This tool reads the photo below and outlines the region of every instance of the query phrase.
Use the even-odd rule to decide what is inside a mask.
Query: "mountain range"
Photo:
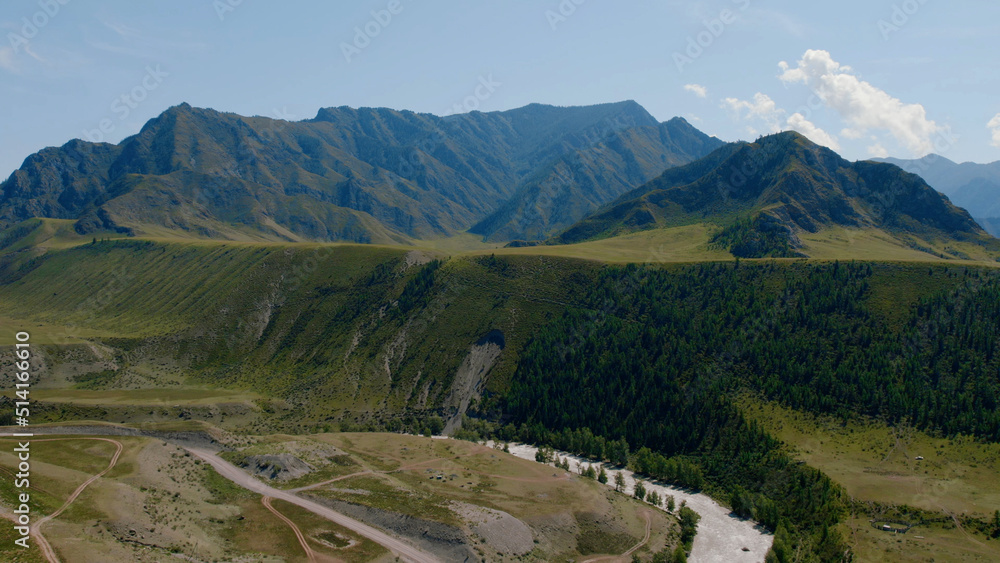
[[[905,170],[921,176],[932,186],[949,197],[957,205],[970,211],[979,223],[990,233],[995,236],[1000,236],[1000,161],[987,164],[967,162],[959,164],[939,154],[931,154],[923,158],[914,160],[908,160],[889,158],[881,160],[899,166]]]
[[[764,137],[753,143],[732,143],[693,163],[668,170],[659,177],[625,195],[553,239],[553,243],[568,244],[656,228],[710,222],[726,227],[712,239],[739,257],[799,257],[800,234],[816,233],[833,227],[880,230],[913,246],[919,244],[910,237],[926,241],[943,238],[992,244],[990,238],[966,211],[957,207],[918,176],[890,164],[867,161],[848,162],[829,149],[815,144],[794,131]]]
[[[326,108],[311,120],[292,122],[260,117],[247,117],[183,105],[172,107],[117,145],[77,140],[33,154],[0,187],[0,228],[33,217],[73,219],[79,233],[109,230],[132,234],[242,240],[396,242],[447,237],[470,229],[489,240],[541,239],[567,227],[599,206],[655,177],[666,168],[698,159],[723,144],[678,118],[661,124],[634,101],[585,107],[563,108],[535,104],[505,112],[467,114],[444,117],[385,109]]]
[[[439,116],[380,108],[324,108],[313,119],[296,122],[239,115],[181,105],[172,107],[117,145],[77,140],[33,154],[0,187],[0,231],[32,218],[71,220],[78,235],[112,232],[148,237],[259,241],[336,241],[406,245],[470,232],[486,242],[512,246],[570,244],[662,228],[703,225],[710,239],[696,243],[743,257],[809,257],[808,242],[834,229],[873,233],[883,242],[948,259],[983,257],[979,249],[997,250],[995,241],[968,214],[917,176],[890,162],[851,162],[791,131],[748,142],[725,143],[698,130],[680,117],[661,123],[634,101],[583,107],[558,107],[534,104],[510,111]],[[941,158],[902,165],[924,167],[923,174],[959,201],[985,199],[1000,188],[993,165],[959,165]],[[987,226],[1000,206],[972,205]]]

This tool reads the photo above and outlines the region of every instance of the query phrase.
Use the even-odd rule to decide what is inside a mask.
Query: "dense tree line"
[[[393,314],[400,317],[412,310],[425,304],[435,283],[435,275],[442,264],[442,260],[432,260],[407,282],[398,300],[398,306],[393,310]]]
[[[901,313],[903,322],[890,322],[872,302],[872,283],[889,283],[875,277],[870,264],[704,264],[678,268],[608,267],[580,303],[542,329],[522,353],[517,373],[503,404],[505,416],[524,424],[529,438],[593,457],[609,457],[563,437],[578,432],[593,444],[600,437],[622,439],[642,453],[632,460],[643,464],[641,472],[693,487],[690,475],[681,477],[680,460],[699,467],[706,482],[727,494],[735,510],[807,545],[821,559],[840,557],[845,546],[831,528],[845,510],[840,489],[818,471],[796,464],[781,452],[776,441],[743,417],[731,400],[734,392],[747,387],[799,409],[844,416],[860,414],[910,420],[923,428],[1000,440],[998,339],[1000,335],[1000,278],[991,271],[909,267],[905,276],[948,276],[950,289],[931,294]]]
[[[714,235],[711,240],[711,246],[728,250],[735,256],[739,258],[761,258],[802,257],[803,255],[793,249],[791,242],[791,232],[788,226],[765,214],[760,214],[755,217],[747,217],[738,219]]]
[[[973,435],[1000,442],[1000,278],[994,271],[925,269],[922,275],[954,277],[953,289],[922,298],[905,314],[903,323],[889,323],[871,310],[870,301],[873,270],[870,264],[834,264],[826,265],[699,265],[681,269],[607,268],[579,308],[570,310],[544,328],[524,353],[506,405],[518,420],[536,421],[553,430],[588,428],[597,436],[617,436],[668,454],[692,450],[725,425],[739,414],[723,396],[737,385],[750,387],[794,407],[819,413],[882,416],[894,421],[907,418],[921,428]],[[703,392],[711,402],[693,404],[683,396]],[[662,412],[672,415],[669,423],[656,415]],[[595,412],[620,415],[593,418]],[[920,275],[914,267],[906,275]]]

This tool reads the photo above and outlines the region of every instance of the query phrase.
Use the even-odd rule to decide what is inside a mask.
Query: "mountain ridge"
[[[552,239],[551,243],[568,244],[656,228],[712,222],[728,229],[738,227],[743,231],[718,234],[732,239],[735,244],[749,244],[748,257],[797,255],[793,249],[800,246],[799,233],[816,233],[829,226],[884,229],[905,240],[912,235],[920,237],[952,237],[957,240],[987,243],[992,240],[967,212],[955,206],[920,178],[893,165],[868,161],[848,162],[831,150],[815,144],[796,132],[786,132],[760,138],[755,143],[732,143],[691,164],[669,169],[656,179],[626,194]],[[778,244],[776,248],[752,250],[769,239]],[[776,240],[771,234],[782,231]]]
[[[640,184],[673,164],[690,162],[721,142],[694,129],[664,125],[692,139],[676,141],[632,131],[661,125],[635,101],[616,103],[566,108],[536,104],[502,112],[477,112],[443,117],[384,108],[322,108],[314,118],[297,122],[261,117],[249,117],[181,104],[171,107],[117,145],[77,140],[33,154],[0,187],[0,225],[5,227],[35,216],[78,220],[78,231],[113,230],[129,234],[175,234],[199,238],[338,241],[399,244],[416,239],[441,238],[463,232],[496,212],[530,180],[562,164],[571,177],[583,153],[601,149],[614,157],[587,162],[611,185],[566,185],[571,196],[585,203],[557,216],[552,208],[505,227],[501,236],[542,238],[584,216],[589,210]],[[643,154],[645,166],[631,166],[635,154]],[[617,141],[609,146],[606,139],[617,134]]]
[[[877,159],[878,161],[892,163],[908,171],[922,176],[931,186],[945,194],[957,205],[970,211],[979,223],[992,235],[1000,237],[1000,161],[984,164],[969,162],[957,163],[939,154],[931,154],[919,159],[910,160],[893,158]]]

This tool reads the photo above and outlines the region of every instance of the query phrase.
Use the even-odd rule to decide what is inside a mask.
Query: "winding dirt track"
[[[292,489],[287,489],[287,492],[296,493],[318,488],[343,480],[359,476],[377,473],[375,471],[369,470],[362,471],[337,477],[329,480],[314,484]],[[387,473],[385,472],[377,472],[380,473]]]
[[[636,551],[646,544],[649,540],[651,535],[651,520],[648,512],[643,512],[643,516],[645,520],[645,535],[642,540],[620,556],[605,556],[586,560],[582,563],[594,563],[602,561],[628,561],[630,556]]]
[[[304,535],[295,523],[286,517],[271,505],[272,498],[267,496],[262,496],[262,503],[266,508],[290,527],[296,536],[306,555],[309,563],[318,563],[315,554],[308,544]]]
[[[106,438],[86,437],[74,437],[70,438],[59,438],[33,439],[32,442],[89,440],[109,442],[116,446],[116,451],[106,468],[97,474],[93,475],[78,487],[56,511],[40,519],[31,526],[31,533],[34,537],[44,557],[51,563],[60,563],[57,554],[42,534],[41,527],[47,522],[57,517],[71,505],[89,485],[106,474],[114,468],[123,450],[123,445],[118,441]]]
[[[470,453],[452,457],[442,457],[414,463],[389,470],[374,470],[370,469],[346,475],[340,476],[321,482],[292,489],[285,489],[290,493],[297,493],[315,489],[343,480],[359,476],[372,474],[385,475],[413,470],[425,466],[431,466],[437,462],[448,461],[488,453],[494,452],[494,448],[479,446]],[[466,467],[465,471],[484,476],[511,481],[531,483],[546,483],[561,480],[567,480],[571,478],[570,473],[557,477],[544,477],[536,478],[507,476],[487,473]],[[382,455],[390,459],[394,459],[402,463],[403,460],[390,456]]]
[[[264,484],[232,464],[224,460],[212,451],[196,448],[185,448],[193,455],[210,464],[219,474],[246,489],[264,496],[282,500],[301,507],[378,543],[404,560],[416,563],[441,563],[438,558],[418,548],[368,525],[314,502]]]

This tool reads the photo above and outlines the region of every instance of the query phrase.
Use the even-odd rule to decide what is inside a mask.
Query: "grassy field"
[[[39,398],[55,405],[102,407],[200,405],[270,396],[308,407],[279,416],[262,404],[267,419],[281,419],[280,426],[252,426],[250,432],[329,430],[342,422],[351,425],[379,424],[403,409],[434,410],[449,404],[452,380],[474,344],[491,331],[502,331],[505,347],[485,384],[486,391],[504,392],[516,368],[520,351],[540,326],[574,304],[606,262],[650,262],[670,268],[691,260],[727,259],[728,253],[708,248],[709,226],[696,225],[648,232],[570,246],[469,250],[442,263],[431,283],[404,308],[399,301],[425,262],[438,251],[371,246],[198,241],[192,242],[108,241],[51,251],[32,269],[0,288],[4,327],[29,329],[34,343],[45,348],[49,373],[39,373]],[[899,321],[915,300],[956,282],[944,275],[921,276],[919,263],[901,261],[876,267],[871,302],[876,310]],[[968,267],[969,262],[943,261],[923,253],[933,271]],[[120,422],[140,422],[138,411],[110,418]],[[474,246],[468,237],[454,241],[454,248]],[[206,391],[205,387],[234,389],[231,394]],[[9,346],[14,331],[0,331]],[[897,259],[916,256],[907,253],[885,255]],[[78,413],[88,418],[102,418],[101,413]]]
[[[194,388],[215,385],[284,397],[298,393],[324,405],[324,412],[298,419],[304,424],[327,425],[331,409],[336,420],[347,414],[361,424],[373,412],[398,409],[404,402],[435,405],[446,400],[451,379],[474,343],[492,330],[502,330],[511,353],[503,354],[489,383],[503,386],[516,364],[516,352],[539,324],[558,312],[579,288],[565,279],[579,271],[584,278],[597,267],[594,263],[539,256],[511,258],[509,263],[490,263],[477,256],[453,259],[440,268],[433,285],[401,313],[397,301],[428,257],[427,252],[355,245],[265,244],[204,242],[168,243],[132,240],[101,242],[48,253],[28,271],[0,287],[0,301],[6,327],[31,329],[33,342],[65,344],[47,349],[51,365],[63,372],[41,373],[42,387],[78,387],[74,392],[54,395],[51,401],[90,405],[99,400],[92,390]],[[131,401],[110,395],[109,401],[123,405]],[[150,404],[144,397],[132,404]]]
[[[10,230],[17,229],[21,236],[11,244],[1,249],[8,252],[21,250],[33,247],[42,247],[46,249],[64,249],[90,242],[94,239],[114,239],[125,238],[125,235],[108,231],[98,232],[86,235],[79,234],[74,230],[75,220],[69,220],[46,218],[37,218],[24,221]]]
[[[470,252],[496,250],[502,248],[505,244],[484,242],[481,236],[468,233],[464,233],[455,236],[441,239],[425,240],[414,241],[414,245],[419,248],[447,255],[456,255]]]
[[[308,561],[303,549],[293,532],[288,526],[264,507],[261,496],[240,488],[220,476],[208,467],[203,467],[201,477],[210,493],[212,502],[234,507],[238,509],[226,518],[217,521],[220,544],[238,548],[238,552],[245,555],[270,556],[275,561],[286,561],[290,563],[304,563]],[[306,537],[309,547],[320,555],[348,562],[363,562],[387,559],[389,552],[379,545],[349,530],[320,517],[295,505],[274,499],[272,506],[284,516],[296,524]]]
[[[719,228],[705,223],[685,226],[664,228],[571,245],[536,246],[519,248],[476,249],[470,244],[466,254],[486,254],[531,256],[536,255],[568,257],[611,263],[665,263],[733,260],[732,256],[728,251],[712,247],[710,243],[713,232]],[[998,266],[995,256],[976,245],[959,243],[937,243],[914,239],[914,244],[924,247],[943,256],[922,251],[885,232],[874,229],[852,229],[837,227],[825,229],[816,233],[799,233],[803,246],[799,250],[813,260],[853,260],[903,262],[933,262]]]
[[[204,325],[205,318],[227,308],[255,305],[242,300],[247,289],[255,288],[249,297],[258,297],[263,290],[283,291],[281,280],[291,277],[300,284],[321,269],[331,283],[347,281],[404,252],[399,250],[343,245],[320,249],[317,245],[254,245],[242,243],[197,242],[193,243],[163,243],[131,240],[91,243],[47,254],[37,267],[4,287],[0,300],[10,321],[29,320],[43,327],[59,327],[61,332],[50,334],[43,330],[39,336],[60,342],[80,336],[76,330],[99,331],[103,334],[131,338],[165,335]]]
[[[828,227],[816,233],[801,233],[800,237],[803,243],[803,252],[813,259],[826,259],[907,262],[950,262],[998,266],[995,256],[979,246],[972,244],[918,240],[914,239],[914,243],[929,250],[948,257],[947,259],[912,247],[890,234],[874,229],[852,229],[841,227]]]
[[[338,472],[327,472],[306,453],[299,456],[320,469],[311,474],[286,483],[272,483],[286,488],[310,486],[309,495],[356,504],[387,514],[394,513],[431,521],[470,533],[468,520],[455,505],[474,505],[505,512],[531,527],[536,543],[526,560],[563,561],[584,555],[621,553],[640,541],[645,531],[644,513],[651,517],[653,532],[649,544],[638,552],[646,555],[676,542],[676,523],[672,518],[584,477],[528,461],[474,443],[395,434],[363,433],[334,433],[303,437],[281,436],[266,437],[228,457],[235,459],[241,455],[313,451],[318,446],[332,446],[352,457],[352,464],[340,463]],[[487,560],[507,560],[490,549],[491,543],[472,542]]]
[[[66,563],[125,563],[173,560],[173,552],[186,554],[200,560],[238,560],[303,562],[307,559],[292,530],[262,505],[260,496],[236,487],[178,448],[147,438],[113,437],[126,446],[119,462],[111,472],[91,485],[61,516],[47,524],[42,532]],[[80,483],[106,467],[115,448],[109,442],[84,440],[79,435],[56,441],[37,436],[32,442],[31,500],[35,520],[57,508]],[[389,553],[377,544],[292,505],[275,501],[274,507],[300,527],[317,553],[349,562],[383,560]],[[0,454],[0,506],[9,512],[14,494],[12,472],[18,460],[5,448]],[[13,530],[5,525],[1,536],[0,559],[28,563],[43,561],[35,548],[26,552],[12,548]]]
[[[677,525],[673,517],[580,476],[526,461],[474,443],[392,434],[353,433],[304,436],[278,435],[231,439],[246,446],[242,453],[293,452],[319,466],[316,456],[350,457],[350,463],[336,462],[346,472],[369,472],[323,484],[336,476],[318,471],[295,484],[321,484],[307,494],[345,501],[376,509],[374,525],[380,525],[379,514],[406,514],[420,522],[437,522],[466,538],[471,549],[486,560],[567,561],[583,555],[619,554],[641,541],[649,517],[652,531],[649,542],[637,552],[642,557],[677,542]],[[201,560],[307,561],[305,553],[290,527],[265,507],[260,496],[235,485],[177,447],[149,438],[113,437],[125,446],[119,462],[111,472],[91,485],[67,511],[44,527],[44,534],[66,563],[99,561],[111,563],[161,561],[175,551]],[[78,484],[106,467],[115,448],[111,443],[70,436],[55,442],[36,438],[32,445],[32,498],[35,518],[55,510]],[[273,507],[299,527],[313,552],[346,562],[389,560],[383,547],[286,502],[273,501]],[[516,557],[495,550],[496,532],[479,528],[488,520],[476,507],[505,512],[529,531],[527,551]],[[12,454],[0,452],[0,504],[9,509],[11,481],[6,478],[17,462]],[[35,563],[34,553],[1,552],[5,560]]]
[[[898,536],[871,529],[868,516],[859,515],[848,523],[856,548],[865,561],[880,560],[878,554],[888,550],[894,553],[890,560],[927,560],[895,558],[903,553],[933,554],[934,561],[1000,561],[1000,541],[957,529],[950,517],[972,516],[987,519],[1000,507],[1000,444],[984,444],[967,437],[949,438],[935,437],[905,426],[891,427],[876,421],[841,422],[791,410],[772,403],[745,398],[743,404],[744,412],[790,448],[795,457],[821,470],[845,488],[855,501],[898,507],[912,507],[933,513],[946,522],[913,528],[908,534]],[[870,505],[875,513],[888,508]]]
[[[487,254],[527,256],[553,256],[583,259],[611,263],[661,263],[732,260],[732,256],[728,251],[709,248],[709,243],[712,227],[702,224],[634,233],[612,238],[569,245],[540,246],[491,250],[470,251],[471,254]]]
[[[851,517],[843,526],[845,537],[850,539],[855,555],[855,562],[874,562],[889,561],[903,563],[923,563],[931,561],[938,563],[980,562],[988,563],[997,561],[999,548],[996,540],[986,540],[980,536],[974,537],[953,525],[934,524],[915,528],[906,534],[895,534],[873,529],[867,517]]]
[[[31,337],[30,342],[35,345],[61,345],[82,343],[95,339],[116,336],[112,331],[78,326],[71,328],[57,322],[42,322],[29,318],[16,318],[0,315],[0,346],[13,346],[16,342],[15,335],[22,331],[28,332]]]
[[[47,561],[40,551],[32,547],[26,550],[13,542],[21,537],[13,528],[13,526],[4,521],[0,527],[0,559],[9,563],[45,563]],[[35,546],[32,540],[31,546]]]
[[[87,405],[124,405],[147,406],[180,405],[186,406],[197,405],[212,405],[222,403],[231,403],[258,400],[260,396],[252,392],[221,389],[187,388],[120,390],[38,389],[32,391],[32,397],[36,400],[48,402]],[[4,396],[13,397],[13,391],[3,392]]]

